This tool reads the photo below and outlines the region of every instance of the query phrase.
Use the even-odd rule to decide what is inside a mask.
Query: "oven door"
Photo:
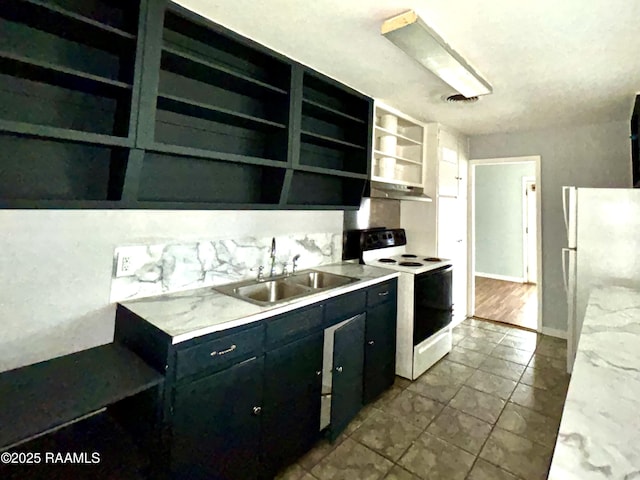
[[[452,317],[452,266],[448,265],[415,276],[414,293],[414,331],[413,340],[414,346],[419,344],[426,339],[451,323]]]

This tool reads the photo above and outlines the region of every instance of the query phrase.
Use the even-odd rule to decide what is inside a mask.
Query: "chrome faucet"
[[[297,265],[297,261],[299,260],[300,256],[300,254],[297,254],[293,257],[292,262],[292,273],[293,275],[296,271]]]
[[[272,241],[270,255],[271,264],[270,273],[270,277],[273,277],[275,274],[276,251],[276,241],[274,236],[272,239]]]

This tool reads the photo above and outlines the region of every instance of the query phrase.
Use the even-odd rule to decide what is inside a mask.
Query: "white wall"
[[[514,278],[523,280],[525,276],[523,260],[523,219],[522,178],[526,176],[535,177],[535,162],[524,164],[476,165],[475,173],[475,272]]]
[[[249,236],[274,236],[295,233],[341,233],[343,221],[343,212],[261,211],[187,211],[65,210],[0,210],[0,286],[0,372],[110,342],[113,338],[115,305],[109,303],[114,248],[119,245],[162,243],[166,241],[235,238]]]
[[[536,131],[475,136],[470,139],[471,159],[479,159],[537,155],[541,155],[541,177],[538,182],[542,197],[542,277],[543,297],[542,314],[543,328],[565,331],[567,310],[562,277],[561,258],[561,248],[566,245],[566,236],[563,218],[561,191],[562,185],[574,185],[580,187],[631,187],[631,172],[629,123],[624,121]]]

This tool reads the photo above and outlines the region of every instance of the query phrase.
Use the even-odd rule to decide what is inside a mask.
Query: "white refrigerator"
[[[640,189],[588,188],[562,187],[565,224],[567,232],[567,247],[562,249],[563,275],[568,304],[567,371],[571,373],[590,292],[595,286],[614,285],[640,288]]]

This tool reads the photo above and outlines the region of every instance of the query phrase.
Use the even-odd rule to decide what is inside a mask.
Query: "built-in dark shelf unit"
[[[370,171],[372,108],[371,99],[314,71],[165,0],[7,0],[0,4],[0,175],[0,208],[264,208],[285,209],[308,208],[357,209]]]

